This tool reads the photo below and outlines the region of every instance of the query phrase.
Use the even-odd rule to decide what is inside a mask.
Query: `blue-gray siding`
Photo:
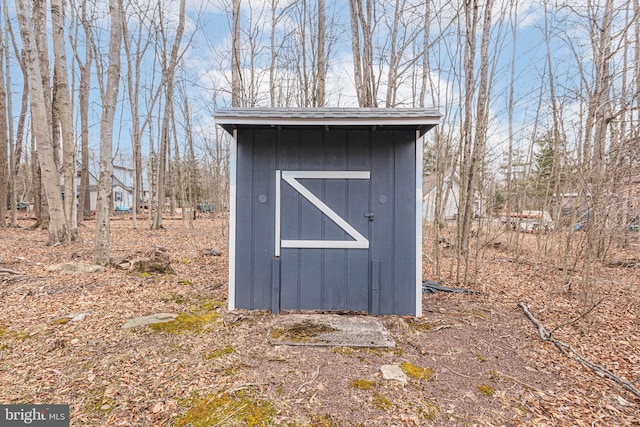
[[[366,128],[278,127],[242,128],[238,129],[236,217],[235,292],[236,307],[251,309],[272,309],[276,300],[282,310],[316,310],[365,311],[375,314],[415,314],[416,303],[415,252],[416,227],[415,208],[415,129]],[[300,179],[301,183],[322,200],[370,241],[370,249],[310,249],[282,248],[279,261],[274,262],[275,236],[275,170],[354,170],[371,172],[371,180],[349,179]],[[345,232],[287,184],[281,184],[281,235],[283,239],[336,240],[351,240]],[[278,279],[280,295],[273,295],[274,277]],[[375,215],[371,223],[366,216],[369,211]]]

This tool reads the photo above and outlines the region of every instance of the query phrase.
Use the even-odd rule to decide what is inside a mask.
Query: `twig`
[[[243,409],[247,406],[248,406],[248,404],[244,404],[235,411],[230,414],[226,417],[221,420],[217,423],[214,425],[218,426],[223,424],[222,423],[230,418]]]
[[[569,345],[552,337],[546,330],[542,324],[532,315],[525,304],[519,301],[518,305],[529,319],[538,329],[541,340],[551,342],[565,355],[572,358],[584,366],[601,375],[617,383],[623,388],[638,397],[640,397],[640,390],[635,387],[629,382],[622,379],[602,366],[594,363],[585,358]]]
[[[465,378],[471,378],[471,377],[455,371],[456,370],[454,370],[450,368],[446,368],[450,371],[455,374]]]
[[[21,275],[22,273],[12,270],[4,268],[0,268],[0,273],[5,273],[17,275]]]
[[[261,383],[245,383],[247,384],[242,384],[231,388],[224,391],[217,396],[221,396],[230,394],[235,393],[239,391],[247,389],[251,387],[254,387],[262,385]]]
[[[550,336],[555,332],[561,328],[574,324],[586,316],[592,311],[599,306],[602,302],[602,300],[600,300],[586,311],[576,318],[571,321],[557,326],[549,332],[549,336]]]
[[[320,369],[320,366],[318,365],[316,370],[311,380],[300,385],[296,391],[296,393],[298,393],[305,387],[311,384],[318,378]]]

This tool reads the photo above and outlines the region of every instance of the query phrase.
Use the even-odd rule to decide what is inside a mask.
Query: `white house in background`
[[[458,215],[462,191],[461,184],[461,180],[458,174],[449,171],[445,173],[443,181],[441,213],[441,219],[446,221],[455,220]],[[436,175],[433,174],[423,177],[423,219],[427,221],[434,221],[435,217],[436,181]],[[478,219],[487,213],[484,210],[484,200],[480,195],[476,193],[473,198],[472,211],[472,219]]]
[[[443,182],[443,189],[441,211],[441,219],[446,220],[454,220],[458,214],[461,190],[460,179],[457,173],[449,172],[445,174]],[[423,177],[423,201],[422,205],[423,215],[423,219],[427,221],[434,221],[435,217],[436,183],[436,173]]]
[[[112,209],[118,211],[127,211],[134,208],[134,204],[133,189],[132,185],[133,179],[133,170],[126,168],[114,165],[112,177]],[[89,185],[88,187],[90,203],[90,211],[96,212],[97,202],[98,180],[94,174],[89,171]],[[79,196],[80,174],[78,170],[77,175],[78,196]]]
[[[133,194],[133,176],[134,170],[125,167],[113,165],[112,182],[113,209],[117,211],[127,211],[133,209],[135,205]]]

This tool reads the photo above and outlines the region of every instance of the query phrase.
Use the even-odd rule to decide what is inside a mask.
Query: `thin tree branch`
[[[543,341],[548,341],[552,343],[565,355],[572,358],[576,361],[600,375],[613,381],[629,392],[640,398],[640,390],[633,386],[633,383],[624,380],[607,369],[602,366],[592,362],[582,356],[574,349],[569,345],[552,337],[546,330],[542,324],[533,316],[527,307],[523,302],[519,302],[518,305],[529,319],[538,329],[540,337]]]

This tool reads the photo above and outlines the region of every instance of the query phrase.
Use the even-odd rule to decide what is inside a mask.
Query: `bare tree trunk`
[[[121,0],[109,0],[109,7],[111,22],[106,89],[102,99],[102,115],[100,129],[100,169],[96,215],[94,258],[94,263],[104,265],[109,262],[110,252],[110,217],[112,193],[112,177],[113,167],[111,158],[112,154],[114,118],[119,86],[120,72],[120,50],[122,39],[122,9]]]
[[[591,219],[594,226],[589,228],[592,249],[596,258],[603,258],[606,245],[606,236],[605,236],[607,213],[606,199],[607,195],[607,184],[604,179],[606,172],[606,150],[607,130],[609,123],[609,117],[611,113],[610,100],[610,71],[609,62],[611,58],[611,29],[613,18],[613,0],[606,0],[604,12],[595,49],[595,67],[596,71],[594,96],[591,105],[594,122],[593,159],[591,167],[591,174],[593,209]]]
[[[185,213],[185,196],[183,178],[183,167],[180,155],[180,148],[175,117],[175,111],[172,112],[172,124],[174,144],[174,155],[173,170],[175,174],[172,179],[172,197],[174,201],[172,205],[171,214],[175,216],[175,209],[176,189],[178,192],[177,199],[179,200],[179,204],[181,208],[181,213],[183,220]]]
[[[326,77],[327,68],[326,61],[326,52],[325,48],[326,40],[326,21],[325,0],[318,0],[318,27],[317,56],[318,54],[317,63],[317,72],[316,95],[316,99],[315,106],[320,107],[325,107]]]
[[[62,137],[64,184],[65,191],[64,204],[64,209],[68,233],[73,240],[77,237],[77,229],[74,225],[75,183],[75,168],[74,137],[71,100],[68,81],[67,61],[64,38],[64,13],[62,0],[51,0],[52,32],[55,62],[55,80],[54,84],[57,90],[57,101],[56,106],[58,110]]]
[[[419,100],[418,104],[422,109],[425,105],[425,102],[430,73],[429,50],[429,40],[431,16],[431,2],[427,1],[425,3],[423,33],[423,42],[422,61],[421,80]]]
[[[506,178],[506,193],[505,207],[507,219],[513,210],[513,202],[512,198],[513,188],[513,179],[512,175],[513,169],[513,156],[514,134],[513,124],[514,116],[514,104],[515,70],[517,50],[517,38],[518,0],[512,0],[510,8],[510,14],[512,43],[510,81],[509,91],[508,110],[509,129],[508,144]],[[510,227],[510,221],[505,221],[505,227]]]
[[[391,50],[389,56],[389,60],[387,84],[387,91],[385,105],[388,108],[395,107],[398,72],[398,62],[399,60],[397,48],[398,38],[398,27],[401,21],[401,15],[403,11],[400,5],[400,0],[395,0],[394,17],[390,37]]]
[[[10,141],[7,123],[12,121],[12,117],[7,112],[7,91],[5,91],[5,81],[3,73],[0,71],[0,228],[6,227],[7,202],[8,196],[9,173],[10,173],[8,153],[10,151]],[[6,45],[3,40],[3,32],[0,30],[0,70],[2,70],[5,57]],[[15,208],[15,201],[13,199],[12,208]]]
[[[21,149],[21,141],[14,140],[12,102],[12,96],[11,91],[6,91],[7,129],[7,133],[9,148],[9,167],[8,174],[11,209],[10,216],[10,227],[18,227],[17,216],[17,179],[16,175],[17,165],[19,161],[19,147]],[[7,1],[3,0],[4,14],[4,31],[3,35],[7,47],[4,49],[5,71],[6,79],[5,81],[6,87],[11,87],[11,71],[9,42],[10,34],[12,35],[10,28],[10,22],[7,9]],[[26,114],[26,104],[24,100],[26,96],[26,89],[23,94],[23,107]],[[22,60],[18,58],[21,67],[23,67]]]
[[[276,40],[277,14],[278,0],[271,0],[271,20],[270,43],[270,57],[269,80],[270,107],[276,107],[276,63],[277,59]],[[234,25],[236,24],[235,14],[233,18]]]
[[[469,0],[464,3],[464,12],[466,28],[464,43],[464,86],[465,90],[464,97],[464,114],[461,143],[462,149],[461,184],[460,206],[458,220],[456,252],[458,265],[461,259],[461,255],[465,253],[468,246],[468,219],[466,219],[467,199],[474,196],[468,192],[473,189],[473,174],[472,170],[475,166],[472,160],[473,132],[473,114],[472,105],[476,84],[475,73],[476,35],[478,8],[476,0]]]
[[[362,0],[349,0],[352,44],[352,52],[354,63],[354,74],[356,90],[360,107],[377,107],[377,102],[375,94],[376,81],[373,71],[372,16],[372,0],[364,0],[366,4],[363,11]],[[362,48],[360,42],[361,38],[363,42]]]
[[[143,167],[142,162],[142,137],[146,128],[151,126],[152,111],[161,93],[162,81],[155,89],[152,85],[149,89],[150,103],[147,108],[148,113],[141,124],[140,106],[141,80],[141,65],[150,46],[152,39],[143,37],[143,26],[153,20],[154,16],[149,16],[144,9],[138,16],[139,24],[136,34],[129,34],[128,26],[123,26],[123,39],[127,62],[127,85],[129,97],[131,116],[131,132],[134,168],[133,194],[135,205],[132,214],[132,222],[133,228],[137,228],[138,213],[141,213],[140,203],[144,198],[142,176]],[[123,10],[123,14],[127,16],[127,10]]]
[[[179,49],[185,25],[185,0],[180,0],[179,22],[168,62],[163,63],[163,70],[165,89],[165,97],[164,114],[163,112],[158,162],[157,189],[158,204],[156,213],[151,229],[158,229],[162,228],[162,215],[164,210],[165,192],[166,166],[168,154],[170,147],[169,143],[171,136],[171,117],[173,113],[174,78],[178,59]]]
[[[232,6],[233,10],[232,15],[233,24],[232,35],[232,51],[231,55],[232,71],[232,107],[239,107],[241,104],[242,78],[240,67],[240,0],[232,0]]]
[[[44,189],[47,197],[49,212],[49,244],[53,245],[67,241],[69,237],[60,190],[58,172],[55,165],[50,123],[43,84],[40,56],[44,56],[46,52],[38,52],[35,35],[32,26],[33,18],[28,0],[18,0],[17,5],[17,12],[28,75],[29,86],[32,121],[32,126],[38,145],[38,156]],[[41,25],[36,25],[36,28],[45,28]]]
[[[86,0],[83,0],[82,13],[80,18],[86,40],[85,58],[83,64],[79,56],[79,52],[75,51],[76,61],[80,70],[79,96],[80,132],[81,155],[80,176],[80,181],[77,216],[77,223],[82,224],[85,217],[91,215],[91,200],[89,187],[90,183],[89,174],[89,123],[88,119],[91,71],[91,67],[93,60],[93,49],[90,48],[92,35],[87,14]]]

